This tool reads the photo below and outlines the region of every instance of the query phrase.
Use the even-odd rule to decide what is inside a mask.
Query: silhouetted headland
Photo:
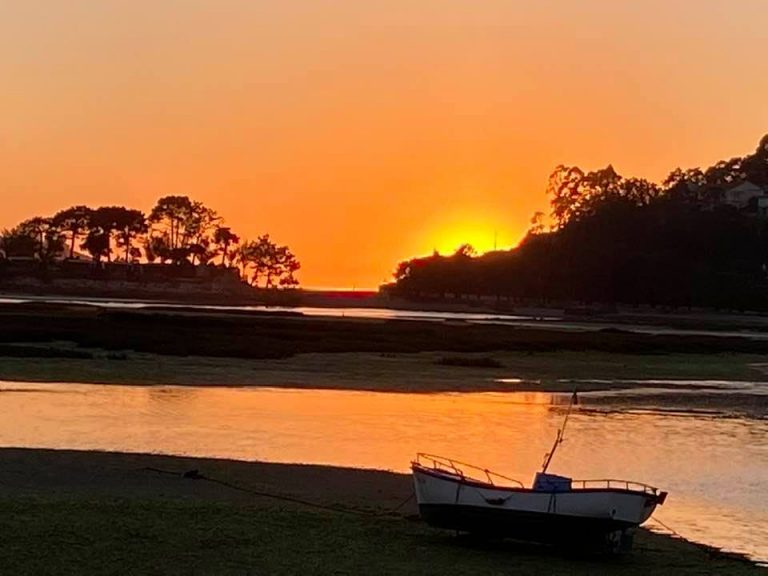
[[[543,305],[615,307],[620,306],[663,307],[673,309],[700,308],[729,311],[768,311],[768,136],[763,137],[753,154],[719,162],[710,167],[672,171],[662,184],[619,175],[612,166],[589,172],[574,166],[558,166],[551,176],[548,187],[551,211],[548,222],[542,213],[535,214],[529,233],[516,249],[476,255],[470,245],[463,246],[450,256],[436,254],[401,262],[395,274],[396,282],[386,288],[391,294],[414,299],[477,298],[507,302],[538,302]]]
[[[233,297],[253,300],[274,297],[281,291],[289,292],[298,285],[296,274],[302,265],[287,246],[276,244],[267,233],[251,241],[239,238],[213,209],[186,196],[164,196],[159,199],[148,215],[139,210],[122,206],[104,206],[96,208],[80,205],[64,209],[51,216],[34,216],[0,233],[0,290],[22,293],[64,294],[95,297],[158,298],[200,299]]]

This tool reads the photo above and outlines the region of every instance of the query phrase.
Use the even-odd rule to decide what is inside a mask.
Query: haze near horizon
[[[611,162],[620,173],[660,180],[675,167],[700,166],[751,151],[768,124],[768,65],[761,55],[768,5],[758,0],[619,3],[603,0],[529,2],[493,0],[478,4],[464,0],[390,0],[386,2],[201,0],[0,2],[0,194],[4,200],[0,228],[75,204],[122,204],[148,212],[159,195],[186,194],[216,209],[236,231],[249,239],[266,232],[291,247],[303,264],[300,279],[305,287],[372,287],[389,279],[397,261],[437,249],[445,253],[468,241],[480,251],[513,246],[523,237],[533,211],[548,209],[544,192],[548,174],[560,162],[596,169]]]

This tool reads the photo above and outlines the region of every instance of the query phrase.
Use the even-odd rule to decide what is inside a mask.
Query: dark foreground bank
[[[14,566],[14,574],[517,574],[676,574],[758,574],[767,572],[746,561],[677,539],[640,530],[633,554],[616,558],[578,557],[539,547],[508,543],[475,543],[427,527],[415,518],[409,477],[393,473],[315,466],[289,465],[127,454],[9,449],[0,449],[0,554],[4,566]]]

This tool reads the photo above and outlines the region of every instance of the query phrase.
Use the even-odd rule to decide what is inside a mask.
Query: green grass
[[[635,553],[621,557],[568,557],[547,549],[506,543],[472,544],[446,533],[434,531],[415,521],[399,518],[368,518],[322,512],[206,502],[81,499],[42,497],[13,499],[0,498],[0,556],[4,568],[17,575],[144,574],[194,575],[329,574],[512,574],[516,575],[541,574],[611,574],[624,575],[673,574],[679,576],[698,574],[744,575],[762,573],[750,563],[712,555],[696,546],[644,532],[638,535]]]

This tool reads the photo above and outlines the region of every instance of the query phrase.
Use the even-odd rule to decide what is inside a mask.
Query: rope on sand
[[[736,552],[732,552],[726,551],[718,547],[694,541],[687,538],[659,519],[655,516],[651,516],[651,519],[668,531],[675,537],[682,539],[688,543],[697,547],[707,553],[712,558],[727,558],[733,560],[741,561],[746,563],[753,564],[753,561],[743,554]]]
[[[150,467],[144,467],[139,470],[194,480],[200,480],[226,487],[230,489],[258,496],[292,503],[333,512],[350,514],[368,517],[378,517],[392,515],[396,515],[399,510],[414,498],[415,494],[412,490],[409,496],[393,508],[382,512],[375,512],[358,508],[325,505],[320,503],[289,496],[268,492],[256,490],[204,475],[196,469],[180,472]]]
[[[688,540],[678,532],[662,521],[655,516],[651,516],[651,519],[658,524],[671,533],[672,535],[684,540]]]

